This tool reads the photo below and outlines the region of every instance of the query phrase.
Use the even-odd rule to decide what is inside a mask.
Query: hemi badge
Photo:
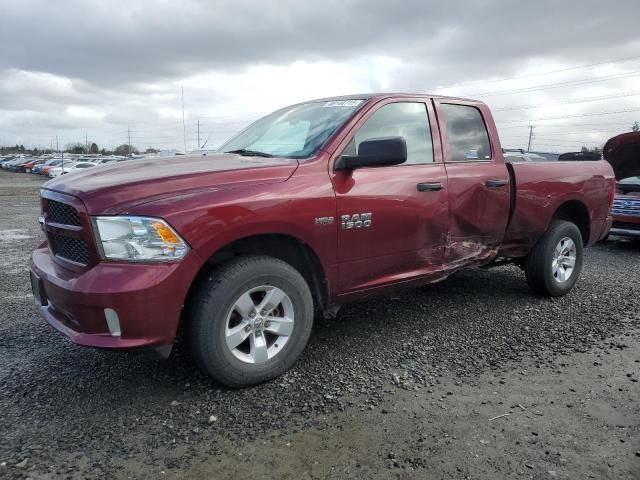
[[[315,218],[315,223],[314,221],[315,226],[323,226],[330,225],[334,223],[334,217],[330,216],[326,216],[328,217],[319,217]]]

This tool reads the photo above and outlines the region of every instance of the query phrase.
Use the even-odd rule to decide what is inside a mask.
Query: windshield
[[[314,155],[322,146],[336,129],[344,123],[362,102],[362,100],[336,100],[330,101],[314,102],[290,106],[270,114],[258,120],[220,147],[219,152],[234,152],[248,155],[281,156],[285,157],[304,158]]]

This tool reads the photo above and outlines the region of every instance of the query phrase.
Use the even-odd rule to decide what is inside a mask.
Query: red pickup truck
[[[295,363],[310,336],[315,310],[331,316],[342,303],[390,290],[441,281],[461,268],[510,262],[521,266],[532,290],[543,296],[561,296],[572,290],[583,266],[583,248],[606,236],[611,224],[609,213],[614,194],[614,176],[610,164],[603,161],[505,163],[490,109],[479,101],[411,94],[380,94],[330,98],[293,105],[265,116],[227,142],[216,154],[134,161],[84,172],[47,182],[42,189],[42,226],[48,239],[32,254],[31,277],[35,299],[47,321],[78,345],[114,349],[152,347],[167,355],[181,325],[198,366],[218,381],[237,388],[275,378]]]

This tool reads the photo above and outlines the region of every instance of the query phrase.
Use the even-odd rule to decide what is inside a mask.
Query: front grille
[[[85,265],[89,264],[89,251],[86,242],[80,239],[68,237],[49,232],[48,237],[50,246],[52,251],[55,255],[64,259]]]
[[[615,215],[627,215],[640,216],[640,197],[627,197],[617,196],[614,201],[612,208],[612,213]]]
[[[53,200],[47,200],[47,209],[49,222],[73,226],[81,226],[80,218],[76,209],[71,205]]]
[[[613,228],[617,228],[629,230],[633,230],[640,231],[640,223],[618,222],[613,222],[612,227]]]

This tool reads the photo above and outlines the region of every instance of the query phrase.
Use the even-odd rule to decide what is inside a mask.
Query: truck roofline
[[[380,100],[390,98],[411,98],[440,99],[473,103],[482,103],[481,101],[462,97],[449,96],[432,94],[425,92],[378,92],[376,93],[350,94],[348,95],[336,96],[313,99],[297,103],[297,104],[301,104],[328,101],[353,100]]]

